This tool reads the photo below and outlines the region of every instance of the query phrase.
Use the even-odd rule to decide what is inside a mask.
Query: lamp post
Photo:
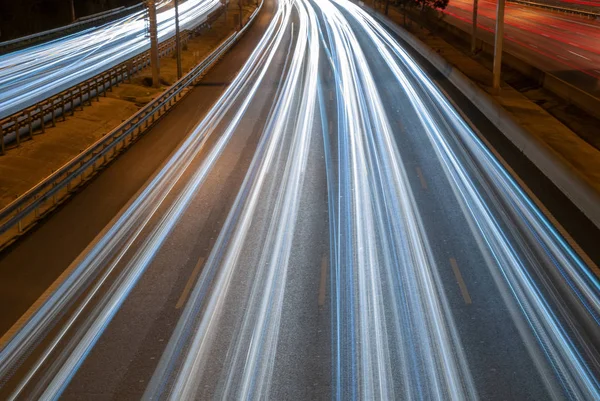
[[[157,88],[160,86],[159,77],[160,72],[159,71],[158,43],[157,34],[157,28],[156,7],[155,0],[147,0],[147,4],[149,17],[149,28],[151,47],[150,58],[152,73],[152,77],[153,87]]]
[[[74,5],[74,0],[70,0],[70,1],[71,19],[73,23],[76,19],[76,17]]]
[[[477,22],[478,4],[478,0],[473,0],[473,6],[472,27],[471,49],[471,53],[476,53],[477,47],[476,49],[477,29]]]
[[[498,0],[497,9],[496,23],[495,38],[494,53],[493,68],[493,89],[495,93],[499,93],[500,89],[502,55],[503,47],[504,25],[505,4],[505,0]]]
[[[176,39],[176,46],[177,68],[177,79],[180,79],[182,76],[181,53],[180,28],[179,30],[178,6],[179,0],[175,0],[175,17]]]

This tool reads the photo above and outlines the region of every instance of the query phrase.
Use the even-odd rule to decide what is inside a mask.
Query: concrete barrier
[[[555,152],[547,145],[516,122],[510,114],[493,98],[438,54],[410,33],[386,17],[367,8],[363,8],[382,23],[426,59],[437,69],[495,125],[543,174],[551,180],[596,227],[600,228],[600,195],[588,183],[582,175],[561,156]]]

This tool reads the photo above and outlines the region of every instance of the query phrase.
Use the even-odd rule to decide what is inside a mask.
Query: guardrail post
[[[39,207],[36,207],[34,210],[34,215],[35,219],[38,219],[39,217]],[[35,203],[37,200],[38,196],[36,194],[33,199],[33,203]]]
[[[23,232],[22,225],[22,221],[20,218],[18,221],[18,233],[22,233]],[[19,215],[21,210],[21,209],[19,206],[17,209],[17,215]]]
[[[17,117],[15,117],[13,121],[14,121],[14,126],[16,138],[17,144],[17,146],[20,146],[20,128],[19,126]]]
[[[85,179],[85,176],[86,170],[82,170],[80,174],[80,183],[83,183]],[[82,159],[79,163],[79,168],[81,168],[82,167],[84,163]]]
[[[69,95],[70,105],[70,109],[71,115],[74,115],[75,108],[74,101],[74,95],[70,90]],[[80,89],[80,93],[81,93],[81,89],[79,88]]]
[[[80,102],[79,106],[81,111],[83,111],[84,107],[84,101],[83,97],[84,91],[84,84],[82,83],[79,87],[79,98]],[[72,110],[76,110],[75,109],[75,108],[73,105]],[[73,112],[72,114],[74,114],[74,111]],[[89,88],[89,83],[88,86]]]
[[[65,121],[66,119],[66,104],[64,94],[62,94],[60,98],[61,105],[62,114],[61,112],[62,121]]]
[[[45,133],[45,123],[44,119],[45,115],[45,112],[43,104],[40,107],[40,116],[41,132],[44,133]]]
[[[0,122],[0,150],[2,155],[6,154],[5,153],[5,148],[4,135],[4,131],[2,126],[2,122]]]
[[[33,138],[32,115],[32,111],[31,108],[28,112],[27,120],[28,124],[28,130],[30,138]]]
[[[131,76],[134,72],[134,61],[129,61],[127,65],[127,78],[129,83],[131,83]]]

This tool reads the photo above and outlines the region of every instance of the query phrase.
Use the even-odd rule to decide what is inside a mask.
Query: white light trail
[[[97,28],[90,29],[39,45],[0,56],[0,119],[45,99],[149,49],[149,40],[146,34],[147,28],[144,19],[144,12],[140,11],[131,15]],[[187,29],[201,24],[211,12],[218,8],[221,3],[217,0],[188,0],[179,6],[180,29]],[[174,7],[157,15],[159,41],[163,41],[173,35],[175,30],[174,17]]]
[[[464,259],[483,260],[480,267],[501,299],[497,300],[529,355],[517,355],[531,364],[539,378],[539,392],[556,399],[600,399],[598,352],[588,342],[570,307],[576,308],[589,326],[597,328],[600,321],[600,284],[591,272],[405,50],[362,9],[347,1],[281,0],[262,40],[230,87],[151,184],[79,262],[74,272],[0,353],[0,376],[6,375],[45,334],[54,320],[97,275],[93,288],[39,358],[14,395],[31,394],[53,399],[62,393],[156,255],[176,229],[191,202],[234,136],[245,134],[244,121],[264,118],[251,104],[266,96],[268,110],[255,154],[232,207],[146,389],[143,399],[269,399],[278,385],[276,367],[282,333],[287,329],[283,311],[288,298],[293,251],[304,246],[295,235],[304,223],[301,204],[309,177],[306,168],[314,160],[311,144],[323,137],[329,220],[330,267],[331,396],[336,399],[478,399],[482,383],[474,367],[483,364],[468,353],[470,344],[451,296],[455,284],[444,279],[439,236],[462,235],[473,247],[464,251]],[[419,136],[423,152],[439,170],[446,194],[431,181],[429,189],[458,210],[462,227],[449,234],[427,220],[428,207],[442,201],[425,202],[412,184],[408,172],[412,158],[402,136]],[[220,135],[204,160],[193,163],[212,132]],[[391,125],[392,118],[406,119],[410,130],[400,133]],[[116,275],[109,290],[99,291],[111,274]],[[396,98],[407,99],[403,104],[390,104]],[[176,190],[172,203],[166,197]]]
[[[455,185],[456,191],[472,218],[486,246],[485,252],[490,252],[496,263],[488,266],[501,272],[553,368],[552,377],[545,378],[548,385],[558,377],[566,395],[575,399],[592,399],[600,397],[600,385],[594,371],[590,369],[589,358],[595,359],[595,355],[585,352],[585,344],[578,344],[578,338],[567,334],[568,330],[562,326],[561,319],[569,324],[569,329],[573,329],[575,325],[568,311],[563,311],[562,316],[555,314],[529,271],[531,267],[542,274],[546,268],[556,269],[563,275],[593,321],[600,322],[600,308],[598,279],[581,261],[543,216],[491,153],[453,109],[431,81],[401,47],[376,23],[366,13],[350,3],[339,1],[370,29],[366,29],[398,80],[410,95],[415,109],[419,110],[422,123],[449,177]],[[435,100],[444,119],[449,122],[479,163],[483,163],[486,173],[492,175],[500,195],[514,208],[516,221],[525,223],[533,246],[537,243],[542,247],[541,252],[530,251],[522,255],[501,228],[501,224],[491,211],[475,184],[477,177],[467,171],[465,165],[454,152],[447,138],[425,104],[423,99],[402,71],[392,53],[412,72]],[[555,295],[554,304],[560,306],[562,301]],[[551,387],[550,392],[557,397],[562,397]]]

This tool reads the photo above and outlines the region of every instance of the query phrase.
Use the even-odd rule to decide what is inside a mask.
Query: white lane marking
[[[175,307],[176,309],[180,309],[185,303],[192,288],[193,284],[194,284],[199,273],[204,263],[204,257],[200,257],[186,284],[182,293]]]
[[[569,50],[569,52],[575,55],[585,59],[589,61],[592,61],[589,58],[580,54]]]
[[[598,29],[600,27],[597,25],[589,24],[578,21],[571,19],[561,18],[557,16],[553,16],[554,18],[560,20],[575,24],[585,26],[594,28]],[[549,25],[556,28],[560,28],[554,25]]]
[[[325,302],[326,294],[326,288],[328,264],[328,255],[323,253],[321,264],[321,269],[320,282],[318,298],[318,304],[320,308],[324,306]]]
[[[420,168],[418,167],[416,167],[417,174],[421,184],[422,188],[426,190],[428,187],[423,174]]]
[[[470,295],[467,289],[466,284],[461,273],[457,263],[454,258],[450,258],[450,263],[462,296],[464,301],[468,305],[472,303]]]

